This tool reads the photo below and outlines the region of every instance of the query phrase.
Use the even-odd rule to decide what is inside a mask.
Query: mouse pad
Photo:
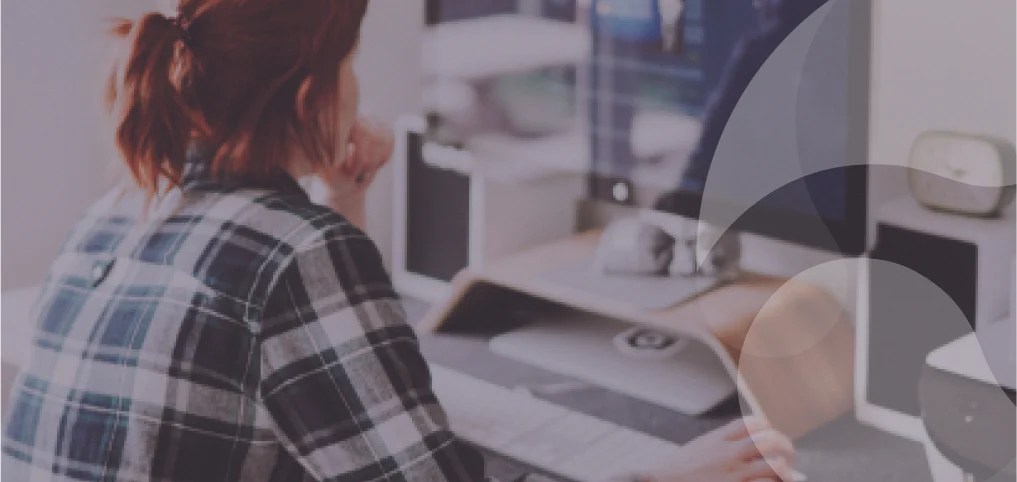
[[[640,310],[657,311],[673,307],[714,288],[719,284],[716,278],[710,277],[614,275],[601,273],[595,269],[592,258],[554,268],[540,275],[543,279],[584,291],[596,296],[619,302]]]

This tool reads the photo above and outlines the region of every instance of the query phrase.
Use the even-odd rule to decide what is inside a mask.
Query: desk
[[[572,379],[494,355],[487,347],[487,339],[475,336],[421,334],[421,343],[425,356],[430,362],[467,373],[507,387],[525,386],[530,388],[566,383],[575,386],[575,390],[539,395],[555,403],[678,443],[684,443],[737,417],[739,413],[738,402],[725,403],[702,418],[690,417],[613,392],[581,384]],[[901,439],[858,424],[850,414],[797,440],[799,470],[808,475],[810,482],[920,482],[932,481],[923,445]],[[489,453],[490,474],[502,480],[509,480],[527,471],[527,467]],[[415,324],[426,314],[428,304],[407,298],[405,303],[410,322]]]
[[[577,386],[575,390],[541,396],[555,403],[678,443],[684,443],[737,417],[740,411],[736,401],[724,404],[703,417],[690,417],[616,393],[588,386],[582,386],[565,377],[497,356],[490,351],[485,338],[454,335],[421,335],[421,344],[425,355],[431,362],[461,371],[504,386],[526,386],[531,387],[568,382]],[[800,457],[798,468],[809,476],[810,482],[923,482],[931,480],[923,446],[860,425],[849,415],[811,433],[796,442]],[[29,291],[3,293],[3,341],[5,365],[4,383],[10,383],[7,363],[17,363],[24,357],[29,338],[23,336],[29,330],[9,330],[21,324],[34,297]],[[509,480],[528,471],[527,467],[492,454],[487,454],[490,473],[503,481]],[[408,298],[405,303],[410,323],[415,324],[421,320],[428,308],[428,304]]]
[[[789,280],[745,272],[738,280],[671,307],[658,310],[645,310],[546,278],[548,270],[594,259],[601,233],[595,230],[578,234],[505,257],[478,270],[466,269],[457,274],[451,284],[451,295],[434,306],[420,323],[419,330],[433,333],[461,330],[475,324],[474,320],[484,318],[492,303],[535,299],[635,325],[640,325],[697,341],[712,352],[738,386],[740,394],[753,411],[766,417],[773,425],[791,438],[796,439],[850,412],[853,405],[854,355],[854,327],[847,313],[835,298],[818,286],[801,280]]]

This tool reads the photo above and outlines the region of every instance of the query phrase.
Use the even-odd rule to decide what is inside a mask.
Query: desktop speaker
[[[1014,256],[1015,228],[1012,212],[999,219],[973,218],[923,209],[911,196],[885,204],[877,213],[875,246],[865,262],[860,276],[856,364],[856,404],[859,419],[893,433],[920,441],[925,439],[918,393],[918,382],[929,353],[972,332],[979,326],[997,321],[1007,313],[1010,296],[1010,263]]]
[[[405,116],[396,123],[397,142],[393,162],[395,172],[393,244],[393,282],[400,293],[435,302],[448,294],[448,286],[457,273],[465,269],[481,270],[487,264],[532,247],[562,239],[574,233],[576,222],[576,202],[583,194],[586,176],[575,173],[513,169],[509,161],[488,162],[457,146],[442,144],[430,136],[426,120],[418,116]]]

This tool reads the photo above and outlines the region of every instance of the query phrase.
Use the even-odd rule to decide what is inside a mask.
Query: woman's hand
[[[750,482],[791,481],[794,450],[790,440],[759,419],[749,418],[733,423],[699,438],[682,447],[673,459],[666,461],[658,468],[649,470],[647,478],[653,482]]]
[[[316,172],[326,186],[325,204],[342,215],[361,229],[365,229],[365,209],[366,193],[378,172],[390,159],[394,146],[394,137],[391,129],[384,125],[361,116],[357,120],[352,129],[345,159],[336,165],[323,167]]]

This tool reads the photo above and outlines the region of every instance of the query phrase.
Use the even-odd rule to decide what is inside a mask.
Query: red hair
[[[368,0],[181,0],[177,20],[158,13],[149,13],[136,21],[117,19],[112,31],[130,44],[111,75],[107,100],[115,125],[115,143],[136,183],[150,193],[157,193],[162,179],[174,186],[180,183],[189,147],[196,142],[216,148],[209,167],[217,177],[264,176],[286,167],[295,148],[301,149],[314,164],[336,161],[339,126],[338,101],[340,63],[354,51]]]

